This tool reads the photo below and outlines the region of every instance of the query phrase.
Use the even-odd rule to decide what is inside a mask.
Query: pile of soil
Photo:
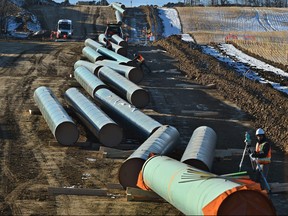
[[[268,84],[264,85],[257,82],[245,79],[245,86],[243,82],[243,77],[236,73],[233,68],[229,67],[227,64],[220,62],[216,59],[201,52],[201,47],[196,44],[191,45],[181,40],[181,36],[173,36],[158,41],[154,43],[167,51],[172,56],[179,61],[181,67],[181,71],[192,81],[203,85],[214,84],[221,95],[226,99],[233,102],[250,116],[255,130],[260,127],[266,131],[267,136],[275,147],[279,148],[287,153],[288,151],[288,144],[287,140],[288,134],[288,116],[285,114],[288,108],[287,95],[277,91]]]

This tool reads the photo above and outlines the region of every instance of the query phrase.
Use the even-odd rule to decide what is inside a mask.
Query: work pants
[[[265,189],[267,187],[263,178],[257,165],[256,170],[256,182],[260,183],[262,189]],[[264,164],[266,165],[260,164],[260,167],[264,176],[266,179],[267,180],[269,169],[270,164]]]

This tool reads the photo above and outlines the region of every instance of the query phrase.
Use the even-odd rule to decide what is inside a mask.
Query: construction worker
[[[256,131],[255,136],[256,134],[257,141],[256,145],[255,150],[251,155],[252,158],[255,158],[255,162],[259,164],[260,168],[260,170],[257,164],[256,169],[256,178],[255,180],[261,184],[262,189],[265,188],[265,184],[264,179],[261,178],[261,171],[266,180],[268,175],[269,167],[269,166],[271,162],[271,146],[269,142],[267,141],[264,130],[262,128],[258,128]]]
[[[136,54],[135,52],[133,61],[137,61],[138,62],[141,69],[144,70],[143,66],[147,68],[146,69],[150,72],[148,73],[151,73],[151,70],[147,65],[144,58],[141,54],[137,53]]]

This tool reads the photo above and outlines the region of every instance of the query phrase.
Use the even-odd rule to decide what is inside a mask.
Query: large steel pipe
[[[137,83],[138,83],[143,79],[144,75],[142,70],[141,70],[137,67],[133,67],[125,65],[120,65],[119,62],[118,62],[111,60],[106,60],[98,61],[94,63],[82,60],[78,60],[74,65],[74,69],[76,69],[78,67],[82,66],[86,68],[92,73],[96,75],[97,75],[100,68],[104,66],[106,66],[112,69],[120,74],[124,76],[132,82]]]
[[[104,56],[103,56],[99,53],[90,47],[87,46],[83,48],[82,51],[83,55],[87,58],[92,62],[95,63],[97,61],[105,59]]]
[[[187,164],[199,169],[207,171],[211,171],[214,157],[214,153],[216,145],[217,136],[215,132],[212,128],[206,126],[202,126],[195,129],[193,133],[188,144],[180,161]]]
[[[155,156],[148,159],[143,166],[142,175],[145,185],[159,195],[176,208],[186,215],[276,215],[275,209],[272,203],[268,198],[267,195],[262,193],[260,188],[256,190],[249,189],[249,185],[242,185],[226,178],[222,178],[213,174],[197,169],[166,156]]]
[[[125,5],[119,2],[115,2],[111,3],[117,5],[123,9],[127,8],[126,7]]]
[[[143,80],[144,74],[142,70],[138,67],[134,67],[126,65],[119,64],[119,62],[108,60],[104,60],[100,61],[94,62],[96,63],[94,64],[106,66],[114,70],[120,74],[125,76],[126,78],[135,83],[138,83]]]
[[[70,88],[65,92],[64,96],[66,101],[85,125],[98,139],[102,144],[109,147],[113,147],[119,145],[123,137],[123,133],[121,128],[110,118],[99,108],[81,93],[78,89],[74,88]]]
[[[34,100],[39,108],[39,109],[48,125],[52,133],[58,142],[63,145],[72,145],[77,142],[79,136],[79,132],[75,124],[71,118],[66,112],[58,100],[53,93],[50,88],[42,86],[36,89],[33,96]]]
[[[127,48],[125,48],[119,45],[112,42],[110,42],[112,46],[112,49],[114,52],[123,56],[127,56]],[[98,40],[101,44],[105,45],[106,44],[105,39],[107,40],[106,36],[104,35],[106,34],[101,34],[98,36]]]
[[[122,16],[120,11],[116,10],[115,12],[116,20],[118,25],[122,25]]]
[[[107,89],[98,89],[95,94],[94,97],[97,102],[101,104],[101,107],[114,116],[114,120],[118,119],[123,127],[131,129],[132,133],[137,133],[141,139],[142,138],[147,139],[157,128],[161,126],[161,124],[139,110],[109,90]]]
[[[131,81],[135,83],[138,83],[142,81],[144,77],[144,74],[142,70],[138,67],[133,67],[125,65],[122,65],[115,61],[109,60],[101,60],[103,61],[98,61],[94,63],[97,65],[106,66],[112,69],[120,74],[124,76]]]
[[[136,66],[136,63],[132,60],[119,54],[115,53],[115,52],[108,49],[102,46],[104,45],[101,44],[96,42],[91,39],[86,39],[85,42],[85,46],[88,46],[94,49],[102,55],[119,62],[125,63],[130,66]]]
[[[118,11],[122,14],[125,15],[125,10],[120,6],[122,5],[112,3],[111,5],[114,9]]]
[[[102,67],[103,67],[103,65],[97,64],[92,63],[87,61],[82,60],[78,60],[78,61],[74,63],[74,70],[79,67],[82,66],[86,68],[92,73],[96,75],[97,74],[99,69]],[[99,62],[98,60],[97,62]]]
[[[121,46],[127,49],[128,48],[128,44],[127,41],[126,41],[118,35],[116,34],[115,34],[111,36],[111,40],[120,46]]]
[[[95,92],[99,89],[102,88],[107,88],[107,86],[93,74],[86,68],[82,66],[78,67],[74,70],[74,76],[75,78],[82,87],[89,93],[91,97],[94,97]]]
[[[100,47],[104,47],[103,46],[102,44],[95,41],[89,38],[84,41],[85,46],[91,47],[92,49],[96,50]]]
[[[117,92],[129,102],[133,105],[138,108],[142,108],[149,104],[149,93],[132,82],[108,67],[104,66],[99,69],[98,73],[98,77],[105,83],[112,88]]]
[[[119,181],[123,188],[130,187],[136,187],[138,176],[141,170],[143,165],[149,156],[150,153],[161,155],[165,155],[171,151],[178,143],[179,137],[180,137],[179,133],[176,128],[168,125],[163,125],[156,130],[129,158],[124,161],[119,170],[119,176],[118,174]]]

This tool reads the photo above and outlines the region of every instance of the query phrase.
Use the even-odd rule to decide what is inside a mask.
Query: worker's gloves
[[[256,156],[256,152],[255,151],[251,154],[251,158],[252,156],[253,158]]]

